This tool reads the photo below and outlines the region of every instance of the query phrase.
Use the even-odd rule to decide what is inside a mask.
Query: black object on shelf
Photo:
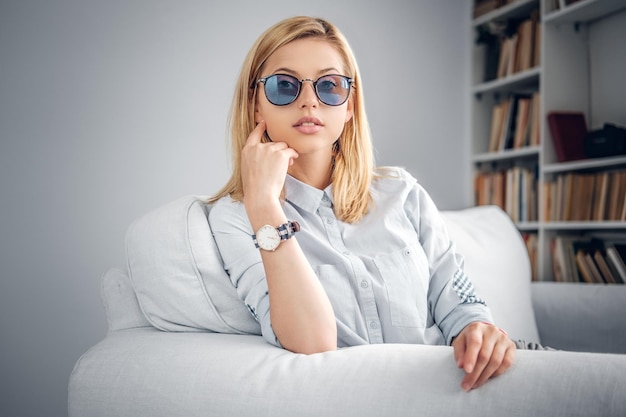
[[[610,123],[605,123],[601,129],[593,130],[587,133],[584,140],[584,153],[586,158],[592,158],[614,156],[622,155],[626,154],[626,129]]]

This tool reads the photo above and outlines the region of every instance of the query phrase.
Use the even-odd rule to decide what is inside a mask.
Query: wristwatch
[[[252,236],[256,248],[259,248],[268,251],[274,251],[282,241],[291,238],[296,232],[300,230],[300,224],[296,221],[290,221],[276,227],[269,225],[265,225],[258,229],[255,235]]]

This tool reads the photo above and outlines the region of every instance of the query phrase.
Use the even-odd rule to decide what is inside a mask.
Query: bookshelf
[[[626,90],[626,0],[476,0],[472,18],[471,135],[471,160],[474,176],[472,186],[475,192],[475,204],[498,204],[508,212],[529,245],[534,280],[549,281],[563,281],[558,271],[559,261],[555,259],[555,241],[599,241],[607,245],[626,243],[626,186],[616,185],[626,180],[626,154],[561,162],[556,155],[547,115],[554,111],[580,112],[584,115],[588,130],[600,129],[606,122],[626,127],[626,108],[623,104]],[[600,193],[600,179],[604,174],[615,187],[606,186],[605,194]],[[611,218],[607,207],[618,204],[620,208],[612,208],[619,218]],[[507,42],[513,43],[514,47],[502,46]],[[515,52],[506,59],[507,50]],[[601,194],[607,200],[599,204]]]

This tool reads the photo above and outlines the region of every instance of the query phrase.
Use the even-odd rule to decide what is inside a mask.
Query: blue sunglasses
[[[255,83],[263,83],[266,97],[271,104],[279,106],[285,106],[295,101],[299,95],[302,89],[302,83],[308,81],[312,83],[315,92],[319,100],[323,103],[330,106],[339,106],[346,102],[350,93],[350,89],[353,84],[354,80],[346,76],[333,74],[334,75],[324,75],[316,80],[306,79],[300,80],[292,75],[282,74],[274,74],[260,79]]]

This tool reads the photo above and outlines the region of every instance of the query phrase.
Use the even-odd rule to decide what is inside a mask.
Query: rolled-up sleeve
[[[413,224],[418,234],[420,242],[429,261],[430,282],[428,292],[428,306],[431,316],[442,332],[447,344],[451,344],[452,339],[465,327],[472,322],[479,321],[493,323],[492,315],[485,302],[476,293],[470,279],[465,273],[463,267],[464,262],[461,254],[457,253],[454,242],[450,241],[445,224],[435,204],[427,193],[419,184],[416,183],[406,201],[405,209]]]
[[[225,197],[214,204],[209,214],[209,223],[226,271],[240,298],[255,319],[259,322],[264,339],[275,346],[282,347],[271,327],[269,297],[263,264],[259,251],[255,246],[251,237],[253,233],[244,208],[242,204]]]

